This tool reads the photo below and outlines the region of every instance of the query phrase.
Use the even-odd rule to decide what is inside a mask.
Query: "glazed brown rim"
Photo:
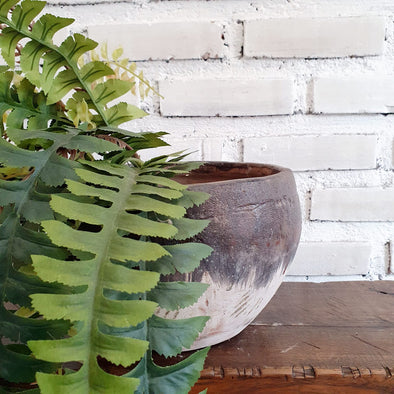
[[[190,186],[202,184],[223,184],[235,181],[239,182],[241,181],[248,182],[257,180],[261,180],[265,178],[269,178],[283,176],[292,172],[289,168],[268,164],[261,163],[241,162],[212,161],[203,161],[201,166],[197,170],[192,170],[189,174],[185,175],[181,175],[174,177],[175,180],[186,185]],[[187,179],[192,174],[196,174],[207,175],[210,173],[207,171],[201,171],[202,167],[211,167],[215,167],[219,169],[223,168],[225,173],[227,167],[229,172],[231,169],[252,167],[255,168],[265,168],[274,172],[270,174],[265,174],[257,176],[247,176],[235,177],[231,179],[218,180],[212,181],[206,181],[191,183],[182,182],[182,180]]]

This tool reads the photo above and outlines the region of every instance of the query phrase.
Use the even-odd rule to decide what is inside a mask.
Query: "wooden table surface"
[[[317,284],[313,283],[284,283],[269,304],[250,326],[237,336],[223,343],[213,346],[208,355],[201,377],[190,393],[196,394],[208,387],[208,394],[293,393],[327,393],[331,394],[354,393],[394,393],[394,282],[384,281],[376,282],[341,282]]]

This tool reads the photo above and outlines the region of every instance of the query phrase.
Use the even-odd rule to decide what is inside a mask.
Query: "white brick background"
[[[171,134],[166,139],[174,146],[161,148],[156,153],[164,153],[191,148],[193,159],[262,162],[287,166],[294,170],[300,197],[303,215],[302,243],[286,280],[326,280],[394,279],[394,161],[394,0],[388,0],[234,0],[190,1],[140,0],[117,1],[105,0],[51,1],[50,11],[77,19],[72,31],[84,31],[97,41],[107,41],[110,50],[122,45],[127,56],[134,60],[165,98],[150,97],[140,104],[152,115],[126,125],[132,130],[166,131]]]

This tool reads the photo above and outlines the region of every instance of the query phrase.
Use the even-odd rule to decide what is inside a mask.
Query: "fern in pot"
[[[98,44],[80,34],[71,35],[58,46],[53,43],[53,34],[71,24],[73,20],[42,13],[46,2],[26,0],[6,0],[0,2],[1,52],[8,66],[2,67],[0,75],[0,112],[2,116],[0,146],[0,388],[4,392],[23,391],[49,393],[187,393],[198,377],[208,350],[204,348],[176,364],[164,367],[153,362],[153,353],[170,357],[191,346],[209,318],[203,317],[175,320],[159,317],[154,314],[158,306],[172,311],[193,304],[207,288],[206,284],[177,281],[160,281],[161,274],[192,272],[211,252],[211,247],[188,240],[206,227],[207,221],[184,219],[186,209],[204,202],[208,197],[206,193],[191,191],[171,178],[194,169],[199,165],[180,163],[181,156],[161,156],[146,162],[141,161],[136,153],[139,149],[152,148],[165,144],[160,138],[162,133],[132,133],[119,127],[123,123],[146,115],[142,110],[123,102],[110,104],[134,87],[131,81],[117,78],[116,71],[108,62],[80,60]],[[108,365],[125,366],[122,377],[109,373]]]

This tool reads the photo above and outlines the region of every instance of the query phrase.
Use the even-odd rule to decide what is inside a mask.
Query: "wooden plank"
[[[343,366],[354,366],[374,369],[384,366],[394,366],[394,329],[363,327],[327,327],[285,326],[272,327],[262,326],[249,326],[239,335],[233,339],[211,348],[205,364],[205,368],[214,367],[244,368],[265,367],[290,367],[294,365],[310,365],[321,368],[330,369],[339,369]]]
[[[252,324],[273,325],[289,325],[358,326],[391,327],[394,323],[394,281],[377,281],[373,282],[342,282],[320,283],[283,283],[274,297]]]
[[[326,375],[314,378],[295,378],[290,375],[273,375],[257,379],[240,376],[226,376],[219,379],[215,379],[202,377],[193,388],[189,394],[198,394],[206,388],[208,388],[208,393],[221,394],[257,394],[261,393],[278,394],[306,393],[311,394],[358,394],[362,393],[375,394],[392,394],[394,391],[394,385],[393,378],[388,378],[378,373],[357,378],[349,377],[339,377],[335,374],[331,375]]]
[[[249,327],[233,339],[212,347],[209,353],[200,380],[190,393],[197,394],[207,386],[214,394],[229,393],[321,393],[356,394],[365,392],[372,393],[394,393],[394,282],[339,282],[319,284],[305,283],[284,283],[268,306]],[[181,357],[185,357],[189,354],[185,353]]]

